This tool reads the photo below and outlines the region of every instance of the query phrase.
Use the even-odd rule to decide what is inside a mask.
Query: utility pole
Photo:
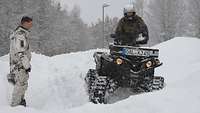
[[[109,7],[111,5],[104,3],[102,6],[102,34],[103,42],[103,46],[104,48],[105,36],[104,37],[105,32],[104,27],[105,27],[104,20],[104,9],[105,7]]]

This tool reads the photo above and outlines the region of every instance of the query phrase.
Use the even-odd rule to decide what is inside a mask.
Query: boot
[[[24,99],[22,99],[19,105],[21,105],[25,107],[26,107],[26,100]]]

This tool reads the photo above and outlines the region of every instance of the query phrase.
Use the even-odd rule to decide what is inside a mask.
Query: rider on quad
[[[111,98],[117,89],[122,88],[129,88],[133,93],[138,94],[136,93],[150,92],[164,88],[164,78],[160,76],[154,76],[154,69],[162,65],[162,62],[158,59],[159,55],[159,49],[147,48],[143,47],[139,47],[140,44],[147,44],[149,38],[148,33],[148,29],[141,17],[137,16],[133,5],[129,5],[124,8],[124,17],[120,20],[115,33],[110,36],[114,39],[114,44],[110,44],[109,47],[110,52],[95,52],[93,56],[95,61],[96,67],[95,69],[89,69],[87,74],[85,78],[85,81],[87,85],[87,90],[89,97],[89,101],[90,101],[96,104],[101,103],[105,104],[109,103],[109,95]]]
[[[115,34],[117,38],[116,37],[114,41],[118,46],[118,44],[122,45],[135,46],[137,47],[139,43],[140,44],[147,44],[147,43],[149,39],[148,33],[148,29],[142,18],[137,15],[135,9],[133,5],[128,5],[124,7],[124,17],[121,18],[118,24],[116,29]]]

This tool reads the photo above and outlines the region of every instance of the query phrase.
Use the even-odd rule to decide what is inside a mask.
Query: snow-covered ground
[[[161,75],[165,77],[166,87],[162,90],[154,92],[131,96],[122,100],[120,100],[112,104],[102,105],[96,105],[88,102],[88,97],[85,89],[84,78],[89,68],[94,68],[95,66],[93,59],[93,53],[101,50],[92,50],[84,52],[80,52],[60,55],[52,57],[42,56],[44,55],[33,54],[32,65],[32,72],[30,73],[29,86],[26,95],[28,106],[27,108],[21,107],[14,107],[16,108],[9,107],[8,99],[10,92],[10,86],[7,82],[6,75],[9,71],[8,59],[8,55],[0,58],[0,113],[95,113],[164,113],[200,113],[200,91],[198,87],[200,86],[200,53],[198,49],[200,48],[200,39],[193,38],[178,37],[155,46],[154,48],[160,48],[160,60],[165,64],[156,70],[156,75]],[[128,95],[126,91],[120,93],[123,94]]]

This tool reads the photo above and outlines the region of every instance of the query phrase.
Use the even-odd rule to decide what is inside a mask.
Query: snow
[[[45,56],[33,53],[32,66],[32,72],[30,73],[29,86],[26,95],[28,106],[27,108],[21,107],[9,107],[8,96],[10,90],[10,86],[7,82],[6,75],[9,72],[8,55],[4,56],[0,58],[0,113],[95,113],[165,113],[200,113],[199,107],[200,103],[200,91],[198,87],[200,86],[200,75],[199,77],[200,69],[200,54],[198,50],[200,47],[200,40],[196,38],[181,37],[177,37],[173,39],[155,46],[153,47],[160,49],[160,60],[165,64],[156,70],[156,75],[164,76],[167,84],[163,90],[137,95],[130,95],[128,91],[124,90],[121,90],[120,94],[123,98],[119,97],[116,101],[112,104],[102,105],[96,105],[88,102],[88,97],[85,89],[84,78],[89,68],[94,68],[95,64],[92,56],[95,51],[107,51],[98,49],[89,51],[66,54],[50,57]]]

